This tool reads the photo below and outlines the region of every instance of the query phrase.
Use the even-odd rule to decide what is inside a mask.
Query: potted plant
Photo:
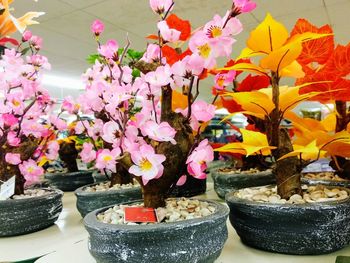
[[[0,123],[0,181],[1,187],[0,194],[1,198],[0,205],[0,236],[13,236],[37,231],[52,225],[57,219],[62,209],[62,192],[50,189],[26,189],[25,185],[29,185],[38,180],[43,173],[43,169],[38,164],[40,157],[44,151],[50,151],[51,145],[47,143],[49,135],[55,132],[55,126],[53,122],[42,120],[42,116],[50,112],[53,102],[46,90],[41,86],[40,79],[43,70],[51,68],[47,58],[38,54],[42,40],[37,36],[32,35],[30,31],[23,32],[26,25],[36,23],[30,19],[40,15],[40,13],[32,12],[19,19],[14,18],[10,13],[10,8],[7,1],[2,1],[0,23],[1,41],[10,41],[16,48],[4,48],[0,61],[0,90],[1,94],[0,105],[1,110]],[[5,36],[14,32],[17,28],[23,35],[20,43]],[[31,52],[25,57],[23,55],[27,52]]]
[[[89,234],[90,252],[98,262],[121,262],[127,260],[137,262],[213,262],[220,254],[227,235],[226,220],[228,213],[228,208],[219,203],[194,199],[166,199],[170,191],[176,184],[182,184],[189,175],[203,180],[206,176],[206,163],[213,160],[213,151],[207,140],[201,140],[200,133],[204,128],[204,124],[214,116],[215,107],[198,99],[200,82],[205,76],[206,71],[213,69],[218,57],[226,57],[230,55],[234,36],[242,30],[241,24],[236,17],[239,13],[251,11],[256,5],[248,1],[234,1],[233,6],[224,17],[217,15],[203,27],[191,34],[189,21],[185,21],[170,13],[174,5],[173,1],[153,1],[149,2],[153,11],[159,15],[158,34],[149,36],[156,41],[148,45],[146,53],[133,66],[141,73],[136,78],[132,78],[133,68],[121,66],[128,44],[121,55],[117,53],[118,47],[116,41],[109,41],[104,45],[99,45],[99,51],[108,63],[107,69],[97,61],[91,74],[87,91],[80,100],[81,107],[89,111],[100,110],[100,102],[86,98],[98,98],[106,102],[105,113],[112,121],[107,122],[99,129],[112,145],[112,149],[104,149],[96,154],[96,168],[114,170],[116,162],[133,175],[142,187],[143,202],[106,207],[91,212],[84,219],[85,226]],[[143,212],[150,212],[153,219],[155,210],[160,223],[146,224],[138,224],[140,219],[124,224],[128,217],[123,210],[137,209],[139,204]],[[98,85],[94,80],[100,79],[101,66],[108,72],[108,85]],[[130,114],[138,101],[142,104],[141,112]],[[180,49],[187,41],[189,42],[187,51]],[[98,27],[93,27],[94,31],[99,34]],[[103,91],[103,97],[99,96]]]
[[[348,190],[344,189],[311,186],[303,190],[300,180],[300,173],[304,164],[299,156],[304,154],[310,159],[316,159],[321,155],[332,155],[339,145],[349,146],[350,133],[337,133],[329,135],[319,142],[315,140],[308,145],[293,149],[291,137],[286,129],[281,128],[280,122],[288,116],[293,115],[291,111],[299,102],[312,98],[322,93],[313,91],[301,93],[300,90],[314,83],[307,83],[294,87],[280,86],[279,83],[282,76],[300,77],[304,75],[302,67],[296,60],[301,54],[306,44],[315,39],[330,36],[326,34],[306,30],[300,33],[295,30],[290,37],[284,25],[274,20],[269,13],[265,19],[256,29],[252,31],[247,42],[248,47],[243,50],[240,57],[261,56],[260,64],[246,63],[240,63],[225,69],[245,70],[270,77],[271,88],[248,92],[232,93],[228,94],[242,107],[244,112],[264,120],[266,127],[266,147],[270,147],[275,163],[274,171],[276,178],[277,188],[263,187],[256,189],[248,188],[231,193],[226,196],[226,200],[230,208],[230,221],[245,244],[261,249],[283,253],[294,254],[318,254],[327,253],[341,248],[349,244],[350,239],[348,222],[349,201]],[[304,28],[298,23],[295,28]]]
[[[214,189],[220,198],[224,198],[227,193],[233,190],[248,187],[267,185],[275,183],[275,178],[271,169],[271,151],[265,148],[263,152],[261,148],[253,150],[250,147],[261,144],[261,139],[263,143],[265,138],[261,138],[260,133],[255,131],[266,132],[265,123],[255,116],[245,115],[248,121],[247,129],[240,129],[233,124],[227,119],[235,114],[242,111],[241,106],[227,94],[231,87],[233,92],[242,92],[253,91],[268,87],[270,83],[268,77],[264,75],[258,76],[247,75],[240,83],[237,78],[242,75],[243,71],[227,70],[222,70],[215,75],[216,84],[213,89],[213,93],[221,99],[215,104],[219,107],[225,108],[231,113],[223,120],[241,135],[240,141],[226,144],[220,144],[214,149],[221,154],[232,156],[233,161],[229,166],[226,162],[225,166],[218,167],[212,171],[212,175],[214,183]],[[236,61],[232,60],[227,63],[226,67],[243,62],[250,62],[246,59],[244,60],[240,59]]]
[[[71,135],[75,131],[71,128],[70,130],[66,125],[61,128],[68,132],[68,137],[65,138],[55,139],[59,146],[58,153],[60,162],[63,163],[63,167],[59,167],[59,170],[53,166],[47,165],[46,170],[45,177],[48,181],[51,186],[59,189],[63,191],[73,191],[82,186],[90,184],[94,182],[94,179],[92,175],[94,171],[92,170],[88,170],[86,166],[84,169],[79,169],[77,160],[79,155],[79,151],[81,147],[80,143],[83,142],[77,136]],[[61,112],[63,112],[63,108]]]

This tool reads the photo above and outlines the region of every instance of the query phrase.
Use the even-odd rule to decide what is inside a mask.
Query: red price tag
[[[151,208],[137,207],[125,207],[124,210],[124,221],[127,222],[142,223],[144,222],[153,223],[157,222],[157,218],[156,214],[155,209]]]

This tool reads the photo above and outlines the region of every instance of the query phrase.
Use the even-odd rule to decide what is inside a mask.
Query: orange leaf
[[[346,46],[338,45],[334,51],[332,55],[322,71],[327,73],[329,74],[333,74],[338,77],[346,77],[350,72],[350,41]]]
[[[260,76],[252,76],[250,73],[240,84],[237,90],[237,91],[242,92],[257,90],[264,88],[267,88],[270,84],[270,78],[264,75]]]
[[[168,23],[169,28],[175,29],[181,32],[180,38],[179,39],[183,41],[185,41],[190,37],[191,33],[191,25],[189,21],[187,20],[183,20],[178,17],[174,14],[172,14],[166,19],[167,25]]]
[[[227,98],[221,97],[221,102],[223,107],[227,109],[230,113],[235,113],[243,111],[242,107],[234,100],[230,98]]]
[[[169,46],[165,45],[162,48],[162,55],[167,59],[167,63],[170,65],[172,65],[176,62],[182,59],[188,55],[191,55],[192,52],[188,49],[184,52],[183,53],[179,53],[173,48]]]
[[[157,40],[159,39],[157,35],[152,34],[147,36],[146,35],[146,39]]]
[[[172,97],[172,109],[175,110],[180,108],[181,109],[186,109],[188,106],[188,101],[187,96],[175,90],[173,90]]]
[[[328,36],[326,37],[317,39],[309,41],[303,43],[303,49],[301,54],[297,60],[304,67],[308,64],[314,62],[321,64],[325,64],[333,52],[334,46],[334,36]],[[333,32],[332,28],[328,25],[323,26],[318,28],[305,19],[299,19],[295,25],[291,33],[291,36],[307,32],[310,32],[322,34],[328,33],[332,34]]]

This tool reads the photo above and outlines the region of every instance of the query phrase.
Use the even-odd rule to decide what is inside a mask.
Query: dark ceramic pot
[[[107,180],[108,180],[108,179],[105,174],[100,172],[101,171],[94,171],[92,175],[95,183],[99,183],[104,182]]]
[[[119,204],[122,203],[141,199],[142,197],[141,187],[125,189],[105,191],[93,192],[88,192],[83,190],[88,186],[97,185],[92,183],[91,185],[87,185],[79,188],[75,190],[75,194],[77,198],[77,208],[83,218],[87,214],[92,211],[106,206]]]
[[[202,194],[206,192],[206,184],[207,180],[205,179],[197,179],[191,176],[187,176],[187,179],[184,185],[180,186],[175,186],[171,192],[169,196],[172,197],[191,197]]]
[[[45,175],[45,179],[47,179],[51,187],[54,187],[59,189],[63,191],[73,191],[82,186],[94,183],[94,180],[92,176],[93,171],[77,171],[79,172],[65,173],[46,173]]]
[[[238,198],[234,196],[235,191],[226,195],[226,201],[230,208],[230,220],[232,225],[244,244],[263,250],[281,253],[299,255],[315,255],[329,253],[340,249],[346,246],[350,243],[350,198],[337,201],[292,205],[294,204],[277,204],[259,203]]]
[[[343,187],[350,188],[350,180],[339,181],[333,180],[312,179],[306,178],[302,176],[301,178],[301,182],[305,184],[314,185],[322,184],[322,185],[338,187]]]
[[[96,220],[96,215],[108,209],[109,207],[96,210],[88,214],[84,219],[85,226],[90,235],[89,240],[89,250],[98,263],[118,262],[141,263],[161,263],[165,262],[188,263],[213,263],[217,257],[218,259],[228,235],[226,222],[229,210],[225,205],[211,201],[205,200],[207,202],[216,207],[216,212],[209,216],[198,219],[194,219],[177,222],[148,225],[115,225],[102,223]]]
[[[251,174],[246,174],[231,172],[223,172],[219,171],[220,168],[215,170],[211,172],[214,183],[214,189],[217,194],[220,198],[224,199],[226,194],[232,191],[239,189],[250,187],[267,185],[275,183],[275,177],[271,170],[263,171],[257,173]]]
[[[57,189],[45,189],[52,191],[48,195],[23,199],[12,199],[0,201],[0,237],[21,235],[38,231],[54,224],[62,210],[62,200],[63,192]]]

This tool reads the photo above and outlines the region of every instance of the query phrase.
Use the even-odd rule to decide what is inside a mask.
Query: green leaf
[[[87,57],[87,62],[90,64],[95,64],[96,59],[97,60],[101,60],[99,59],[101,58],[99,54],[92,54]]]
[[[24,48],[21,52],[22,55],[25,55],[30,49],[30,47],[26,47],[28,48]]]
[[[137,60],[141,59],[144,53],[145,52],[141,52],[131,49],[130,48],[127,52],[127,53],[132,59]]]
[[[140,70],[139,70],[135,68],[134,70],[133,68],[132,75],[135,79],[136,78],[141,76],[140,72],[141,74]]]

